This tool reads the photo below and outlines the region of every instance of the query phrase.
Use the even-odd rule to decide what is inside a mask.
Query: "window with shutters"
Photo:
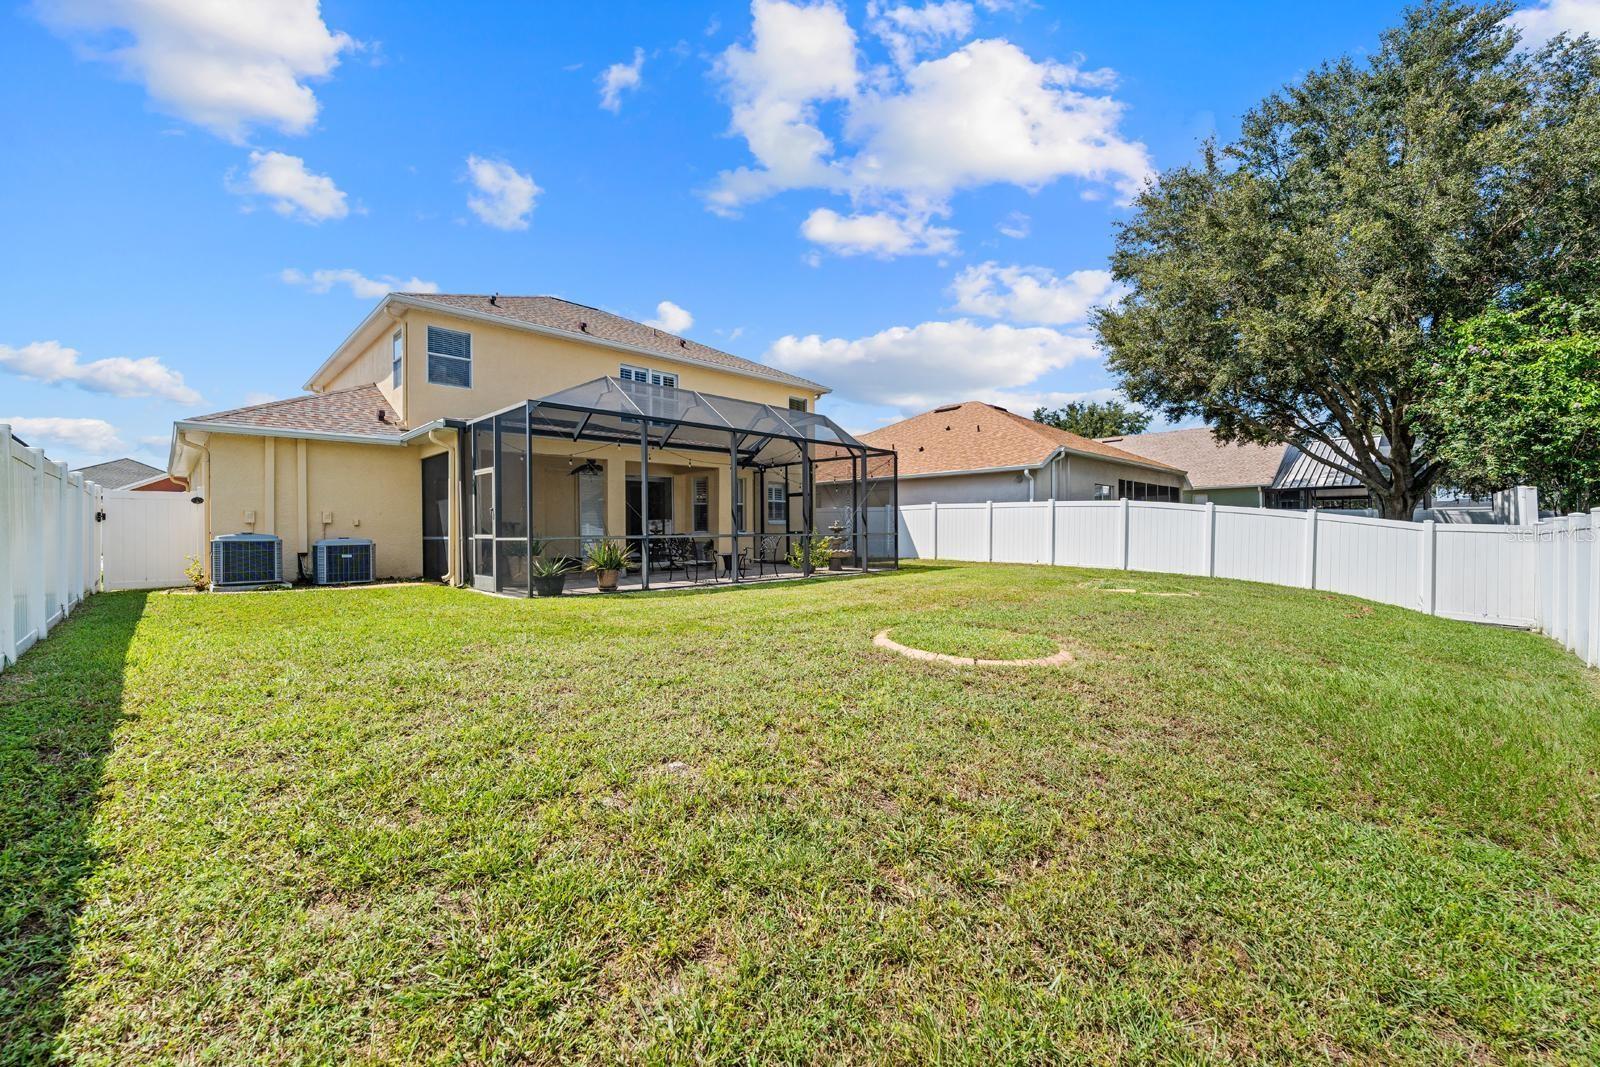
[[[471,337],[469,333],[429,325],[427,333],[428,381],[433,384],[470,388],[472,383],[471,354]]]
[[[619,378],[623,381],[629,381],[669,388],[677,388],[678,378],[675,373],[657,371],[632,365],[622,364],[619,370]]]
[[[774,524],[786,524],[787,510],[787,486],[782,484],[767,485],[767,522]]]
[[[803,412],[808,410],[806,398],[791,396],[788,400],[788,405],[790,410]]]
[[[698,532],[706,532],[709,528],[709,478],[700,477],[693,480],[692,493],[692,515],[693,531]]]

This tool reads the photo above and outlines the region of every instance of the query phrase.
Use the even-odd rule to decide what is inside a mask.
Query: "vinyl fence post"
[[[938,514],[938,501],[931,501],[929,505],[930,513],[930,558],[939,559]]]
[[[1419,583],[1419,591],[1422,611],[1427,614],[1436,614],[1436,545],[1437,523],[1430,518],[1422,524],[1420,548]]]
[[[70,593],[74,606],[82,601],[84,594],[83,584],[84,566],[84,480],[82,474],[70,474],[69,491],[67,497],[67,505],[71,518],[71,534],[69,555],[70,569],[67,573]]]
[[[13,513],[15,509],[13,484],[16,474],[12,457],[12,438],[9,425],[0,423],[0,670],[16,660],[15,605],[14,575],[13,570],[14,538],[20,523]]]
[[[1205,568],[1205,576],[1210,577],[1216,577],[1216,507],[1214,503],[1208,500],[1205,506],[1205,527],[1204,550],[1206,563]]]
[[[1590,580],[1587,595],[1589,624],[1588,629],[1589,647],[1586,659],[1590,666],[1600,667],[1600,508],[1594,508],[1590,514],[1590,542],[1589,546]]]
[[[32,528],[26,532],[31,566],[28,576],[28,612],[32,630],[38,640],[42,640],[47,631],[47,617],[45,603],[45,559],[44,516],[45,512],[44,471],[46,462],[42,448],[35,446],[28,449],[32,462],[30,489]]]
[[[1577,588],[1577,560],[1579,531],[1576,527],[1576,517],[1569,514],[1566,519],[1567,532],[1565,578],[1569,588],[1565,598],[1566,616],[1564,627],[1564,644],[1570,650],[1576,651],[1577,622],[1580,608],[1580,592]]]
[[[1118,565],[1119,569],[1125,570],[1129,569],[1130,554],[1129,549],[1130,527],[1130,501],[1124,496],[1120,501],[1118,538],[1119,542],[1118,551],[1119,560]]]
[[[1050,520],[1049,525],[1049,561],[1051,565],[1055,565],[1057,561],[1057,550],[1056,546],[1057,536],[1058,508],[1057,502],[1053,496],[1048,503]]]
[[[67,571],[68,567],[71,523],[68,512],[69,484],[69,469],[65,461],[57,464],[57,475],[54,499],[54,505],[57,515],[56,528],[56,545],[50,546],[56,557],[56,585],[57,603],[61,620],[65,620],[69,607],[69,588],[70,582]]]
[[[993,500],[985,502],[986,515],[985,552],[987,562],[994,563],[994,543]]]
[[[1316,589],[1316,567],[1318,524],[1318,510],[1314,507],[1307,510],[1304,541],[1303,584],[1305,588]]]

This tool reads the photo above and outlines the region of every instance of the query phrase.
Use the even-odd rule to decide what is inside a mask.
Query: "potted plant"
[[[612,539],[602,539],[592,543],[586,550],[584,568],[596,574],[597,588],[602,592],[616,592],[619,575],[633,563],[632,551],[623,541]]]
[[[196,592],[205,592],[209,584],[207,575],[201,559],[193,554],[186,557],[185,575]]]
[[[541,558],[534,560],[531,566],[531,581],[535,595],[541,597],[559,596],[563,593],[567,575],[575,569],[572,562],[564,558],[545,559]]]
[[[832,556],[835,542],[833,538],[813,535],[810,541],[810,559],[813,572],[826,566],[832,569],[839,569],[832,566]],[[791,542],[787,562],[794,570],[803,570],[805,563],[805,549],[802,541],[797,537]]]

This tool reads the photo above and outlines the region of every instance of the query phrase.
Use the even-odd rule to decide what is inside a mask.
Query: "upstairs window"
[[[403,330],[397,330],[394,334],[392,340],[392,359],[391,363],[392,375],[392,386],[397,389],[401,386],[403,374],[403,357],[404,353]]]
[[[671,388],[677,388],[678,380],[676,373],[662,372],[632,365],[622,364],[619,370],[619,378],[623,381],[630,381],[662,387]]]
[[[787,513],[787,486],[780,484],[767,485],[767,519],[768,523],[781,524],[786,523]]]
[[[471,337],[469,333],[430,325],[427,330],[428,383],[457,387],[470,388],[472,384]]]
[[[788,406],[790,410],[804,412],[808,410],[806,398],[791,396],[788,400]]]

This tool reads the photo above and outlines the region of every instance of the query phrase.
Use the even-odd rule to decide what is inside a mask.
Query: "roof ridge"
[[[256,404],[249,404],[191,417],[198,419],[203,418],[208,419],[247,412],[257,412],[296,403],[303,403],[310,400],[317,400],[344,395],[364,390],[374,390],[382,397],[381,389],[374,383],[362,384],[328,391],[324,393],[304,393],[296,396],[276,399]],[[383,398],[386,404],[388,398]]]

